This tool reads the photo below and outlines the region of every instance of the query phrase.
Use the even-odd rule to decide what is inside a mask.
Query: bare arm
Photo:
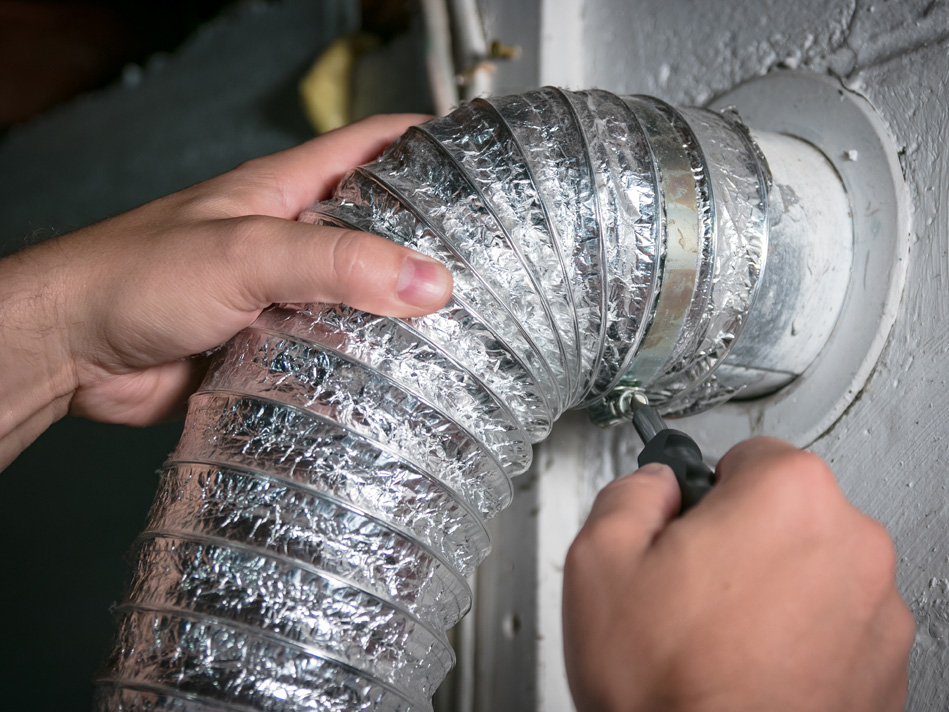
[[[51,423],[69,413],[103,421],[139,425],[158,422],[177,413],[204,373],[202,353],[219,345],[254,321],[262,309],[276,302],[342,302],[373,313],[404,317],[421,315],[443,306],[451,293],[451,276],[443,266],[394,243],[363,233],[295,222],[297,215],[312,202],[326,198],[346,169],[372,158],[408,127],[426,116],[378,116],[325,135],[293,149],[248,162],[233,171],[72,234],[34,246],[0,261],[0,469],[6,466]]]

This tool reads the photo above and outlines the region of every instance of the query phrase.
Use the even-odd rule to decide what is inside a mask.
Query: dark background
[[[405,21],[412,2],[359,2],[355,0],[67,2],[0,1],[0,256],[34,241],[70,231],[224,171],[249,158],[292,146],[314,135],[300,107],[297,81],[332,40],[362,28],[382,32],[383,44],[369,71],[390,73],[381,83],[393,87],[391,96],[379,96],[373,110],[429,110],[418,37],[404,32],[419,23]],[[128,573],[126,553],[143,523],[157,483],[156,471],[177,440],[179,423],[138,430],[67,418],[55,424],[0,475],[0,539],[2,546],[0,677],[5,709],[68,710],[90,708],[93,675],[109,648],[112,629],[109,607],[120,599]]]

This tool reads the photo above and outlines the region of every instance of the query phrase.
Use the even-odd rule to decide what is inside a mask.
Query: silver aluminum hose
[[[655,99],[546,88],[521,95],[478,100],[409,131],[374,163],[355,169],[340,183],[333,199],[305,211],[301,220],[371,231],[435,257],[451,269],[456,285],[449,304],[432,316],[406,320],[372,316],[344,307],[271,308],[226,347],[191,404],[181,441],[167,463],[146,530],[137,542],[137,562],[127,600],[116,609],[118,643],[97,685],[99,710],[187,710],[431,710],[431,695],[456,660],[445,635],[472,603],[466,578],[490,550],[484,522],[510,503],[511,477],[529,468],[532,448],[565,409],[597,404],[602,421],[616,415],[613,395],[631,387],[644,389],[667,413],[703,409],[732,396],[741,385],[716,376],[750,311],[768,234],[768,169],[737,116],[698,109],[677,110]]]

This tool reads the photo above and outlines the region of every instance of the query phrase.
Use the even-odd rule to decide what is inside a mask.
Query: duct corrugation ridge
[[[455,660],[444,634],[472,604],[466,578],[490,550],[484,520],[498,513],[512,497],[511,477],[530,467],[531,443],[543,439],[564,409],[594,404],[615,387],[644,389],[667,410],[701,409],[721,397],[713,380],[751,302],[767,236],[765,171],[735,119],[693,108],[683,114],[654,100],[547,88],[521,95],[479,100],[406,133],[375,162],[344,177],[333,198],[306,211],[300,220],[372,231],[441,260],[453,271],[456,288],[450,303],[434,315],[402,321],[333,306],[311,305],[297,311],[274,306],[220,352],[206,380],[192,400],[181,441],[167,462],[149,523],[138,544],[134,578],[126,601],[115,610],[119,627],[115,649],[98,682],[97,708],[130,712],[352,710],[429,711],[432,694]]]

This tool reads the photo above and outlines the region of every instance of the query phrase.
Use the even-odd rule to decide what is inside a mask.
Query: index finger
[[[294,219],[310,204],[327,198],[334,187],[348,170],[376,158],[384,149],[411,126],[430,120],[431,116],[420,114],[393,114],[374,116],[322,135],[298,146],[249,162],[248,167],[273,176],[277,181],[281,190],[283,204],[277,214],[269,213],[274,216]]]

